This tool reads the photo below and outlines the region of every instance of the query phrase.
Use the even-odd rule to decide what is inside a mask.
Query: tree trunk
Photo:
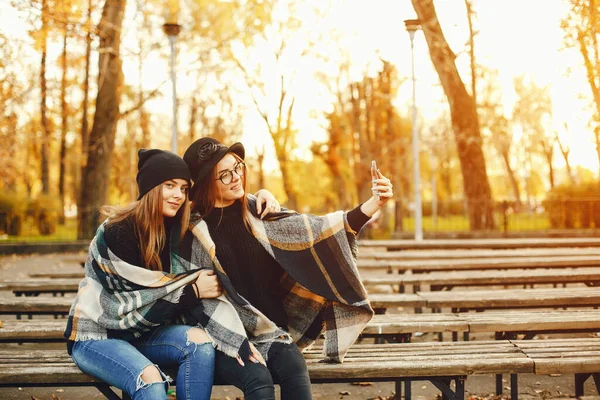
[[[98,91],[96,102],[96,109],[92,128],[89,139],[89,149],[86,166],[83,173],[81,190],[82,194],[81,211],[79,215],[78,239],[92,238],[99,220],[99,207],[107,202],[109,183],[109,175],[117,123],[119,118],[119,105],[123,79],[122,64],[119,54],[120,50],[121,30],[126,0],[107,0],[104,7],[102,17],[98,29],[100,33]]]
[[[42,50],[40,68],[40,87],[41,91],[40,108],[42,137],[41,144],[41,156],[40,160],[41,172],[42,193],[47,195],[50,194],[49,171],[49,149],[50,135],[47,114],[47,92],[46,69],[47,45],[47,32],[48,28],[47,23],[47,14],[48,12],[46,0],[42,0],[41,5],[41,13],[42,25],[41,29],[42,41]]]
[[[477,108],[477,94],[476,83],[477,77],[475,56],[474,41],[475,34],[473,27],[473,17],[475,13],[473,9],[472,0],[465,0],[465,4],[467,11],[467,15],[469,30],[469,50],[470,58],[471,80],[471,94],[476,110]]]
[[[558,135],[558,133],[555,133],[555,139],[559,147],[560,152],[564,159],[568,175],[569,181],[572,185],[575,184],[575,179],[569,159],[570,149],[562,144],[562,143]],[[567,128],[567,124],[565,122],[565,128]]]
[[[431,59],[438,74],[450,106],[452,123],[462,171],[464,192],[468,203],[470,226],[471,230],[493,229],[495,226],[493,218],[493,206],[490,188],[486,170],[485,159],[482,149],[482,142],[475,105],[472,98],[467,92],[455,64],[455,57],[446,40],[441,29],[432,0],[411,0],[417,14],[427,41]]]
[[[60,151],[59,189],[60,204],[59,217],[59,223],[64,225],[65,219],[64,211],[65,205],[65,186],[66,164],[66,137],[68,129],[68,106],[66,101],[67,79],[67,51],[68,29],[65,23],[63,42],[63,50],[61,58],[62,69],[61,90],[60,100],[61,106],[61,128]]]
[[[76,192],[78,215],[82,207],[82,197],[83,187],[81,184],[87,163],[87,157],[89,146],[89,127],[88,123],[89,93],[90,66],[91,62],[92,33],[92,25],[93,0],[88,0],[88,5],[86,23],[86,41],[85,66],[84,79],[82,87],[83,93],[83,97],[81,107],[82,111],[80,136],[81,140],[80,165],[76,179]]]
[[[521,204],[520,192],[517,179],[516,178],[515,173],[510,164],[510,157],[508,151],[502,151],[502,158],[504,162],[506,170],[510,180],[513,193],[515,198],[516,206],[520,208]]]

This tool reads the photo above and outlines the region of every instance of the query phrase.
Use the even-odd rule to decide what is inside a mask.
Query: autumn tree
[[[119,114],[120,99],[123,77],[120,49],[122,24],[127,0],[106,0],[98,30],[100,40],[99,51],[99,60],[98,91],[92,129],[89,136],[89,145],[86,166],[83,171],[78,226],[78,239],[84,239],[93,237],[100,216],[99,210],[102,205],[107,203],[110,166]]]
[[[482,132],[488,137],[494,150],[501,159],[514,197],[517,210],[521,204],[521,200],[519,184],[514,164],[514,137],[512,125],[512,119],[506,117],[502,101],[502,93],[498,83],[499,76],[498,71],[487,68],[483,68],[483,79],[480,80],[481,84],[479,96],[479,119]]]
[[[408,163],[405,150],[410,128],[405,118],[399,115],[392,104],[392,100],[396,95],[401,82],[394,66],[389,62],[382,60],[380,70],[373,76],[367,75],[357,82],[349,82],[345,88],[340,88],[338,84],[334,86],[336,100],[333,112],[326,113],[328,140],[324,143],[315,143],[312,148],[313,154],[321,158],[328,166],[333,182],[334,191],[338,193],[339,207],[348,208],[358,200],[371,197],[370,164],[372,160],[377,160],[379,168],[390,177],[395,188],[395,219],[387,215],[387,208],[382,210],[383,217],[379,219],[388,223],[395,220],[395,227],[383,226],[382,229],[401,232],[402,228],[403,193],[402,188],[407,187],[405,167]]]
[[[549,125],[552,113],[552,104],[548,86],[542,88],[532,81],[528,81],[522,76],[514,79],[513,85],[517,95],[517,99],[513,109],[513,120],[521,126],[523,133],[523,140],[528,157],[538,154],[542,156],[547,165],[548,171],[548,179],[551,188],[555,187],[554,166],[553,162],[555,145],[555,136],[553,131],[549,129]],[[530,171],[532,167],[530,157],[529,164]]]
[[[411,0],[416,12],[427,42],[431,59],[436,70],[449,103],[453,129],[462,171],[464,190],[468,205],[470,226],[472,230],[491,229],[495,227],[493,216],[493,204],[484,155],[482,148],[482,141],[475,104],[472,97],[468,93],[456,67],[455,56],[445,38],[438,19],[432,0]]]
[[[565,44],[569,47],[578,49],[581,55],[592,97],[595,110],[595,116],[592,122],[595,126],[594,131],[594,135],[598,160],[600,166],[600,67],[600,48],[599,44],[600,24],[599,16],[600,12],[600,1],[596,0],[569,0],[569,13],[561,22],[565,37]]]

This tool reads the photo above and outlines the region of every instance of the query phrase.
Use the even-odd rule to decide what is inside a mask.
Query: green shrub
[[[6,234],[13,236],[17,236],[21,233],[25,216],[27,204],[27,200],[22,196],[15,193],[0,193],[0,231],[2,231]]]
[[[600,182],[592,182],[578,185],[564,185],[556,187],[549,193],[543,203],[545,209],[548,215],[550,222],[551,228],[600,228]]]
[[[29,209],[30,212],[33,216],[36,227],[41,235],[51,235],[55,233],[59,220],[60,203],[57,198],[49,195],[41,195],[31,201]]]

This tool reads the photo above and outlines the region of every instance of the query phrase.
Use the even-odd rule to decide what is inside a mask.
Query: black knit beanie
[[[138,171],[136,179],[138,186],[139,194],[138,201],[150,190],[168,180],[177,178],[186,180],[190,184],[190,172],[188,166],[182,158],[172,152],[155,149],[140,149],[138,152]]]

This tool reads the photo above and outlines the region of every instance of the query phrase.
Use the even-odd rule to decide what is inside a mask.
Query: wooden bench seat
[[[525,355],[534,362],[535,374],[575,374],[575,395],[578,397],[583,395],[583,385],[588,378],[592,377],[600,394],[600,340],[597,338],[570,338],[566,339],[544,340],[517,340],[513,341]]]
[[[365,274],[362,278],[363,284],[368,287],[383,285],[397,286],[402,294],[407,284],[416,287],[427,285],[433,290],[450,289],[457,286],[523,285],[550,284],[584,283],[589,286],[597,286],[600,282],[600,267],[592,267],[588,268],[566,268],[532,269],[482,270],[439,271],[423,273],[405,274],[391,274],[375,275]],[[7,281],[0,283],[0,290],[10,290],[16,295],[35,296],[46,293],[57,295],[63,295],[67,293],[76,293],[82,277],[80,277],[68,279],[64,278],[17,280]]]
[[[588,255],[590,256],[568,256],[546,257],[514,257],[475,259],[424,260],[363,260],[359,259],[357,263],[358,268],[367,271],[383,271],[392,272],[396,271],[400,273],[407,271],[419,272],[442,271],[472,270],[493,269],[557,268],[574,267],[589,267],[600,266],[600,256]]]
[[[467,376],[506,373],[516,374],[533,372],[533,363],[509,341],[483,341],[481,342],[412,343],[406,344],[356,345],[351,348],[343,364],[329,364],[319,362],[321,349],[317,347],[305,353],[312,383],[331,383],[365,381],[381,381],[396,382],[398,394],[401,381],[428,380],[438,387],[448,399],[464,399],[464,381]],[[25,352],[17,350],[0,350],[0,387],[102,385],[77,369],[66,352],[61,350],[50,350]],[[405,386],[405,398],[409,399],[411,395],[410,384]],[[451,389],[450,381],[455,381],[455,390]],[[516,394],[518,389],[515,385],[512,390]],[[106,396],[106,387],[100,388]],[[487,354],[484,359],[480,354]]]
[[[413,295],[419,298],[413,298],[412,304],[419,304],[418,307],[426,307],[434,310],[449,308],[456,312],[471,310],[503,309],[516,308],[553,308],[576,307],[597,307],[600,303],[600,288],[590,287],[583,287],[579,288],[558,288],[478,290],[419,292]],[[372,306],[378,313],[382,313],[389,308],[407,307],[407,294],[370,294],[369,298]]]
[[[31,278],[37,279],[42,278],[47,279],[45,278],[54,279],[81,279],[85,276],[83,271],[78,271],[76,272],[35,272],[27,274]]]
[[[434,249],[512,249],[535,248],[550,248],[569,247],[573,248],[600,247],[600,238],[584,237],[579,238],[509,238],[487,239],[451,239],[415,240],[406,240],[402,239],[394,240],[359,240],[359,246],[364,247],[369,247],[386,248],[387,250]]]
[[[366,275],[362,277],[362,281],[365,286],[386,285],[398,286],[401,293],[406,285],[418,286],[423,285],[429,285],[432,290],[450,289],[456,286],[476,286],[554,284],[584,283],[590,286],[596,286],[600,281],[600,267],[591,267],[589,268],[568,268],[534,269],[483,270],[441,271],[413,274],[388,274],[376,276]]]
[[[10,290],[17,296],[36,296],[40,294],[49,293],[55,295],[63,295],[66,293],[76,293],[81,279],[37,279],[21,280],[5,281],[0,284],[0,290]]]
[[[541,333],[555,333],[600,332],[600,310],[550,310],[541,312],[529,310],[506,311],[489,311],[482,313],[457,313],[391,314],[375,315],[363,331],[363,337],[387,337],[395,341],[406,341],[414,332],[423,332],[434,333],[445,332],[469,334],[478,333],[496,333],[498,339],[516,338],[516,334],[525,334],[529,338]],[[40,319],[33,320],[2,320],[0,328],[0,342],[16,343],[21,342],[51,342],[64,341],[63,332],[66,324],[66,320]]]
[[[435,260],[458,259],[506,258],[535,257],[576,256],[600,256],[600,247],[578,248],[533,248],[519,249],[468,249],[446,250],[437,249],[425,250],[413,250],[387,251],[375,250],[367,248],[359,248],[358,255],[360,259],[391,260]]]
[[[73,299],[64,297],[51,297],[47,298],[31,297],[2,297],[0,301],[0,315],[15,315],[20,319],[22,315],[27,315],[30,317],[33,315],[54,315],[55,317],[61,315],[67,315],[70,309]]]

